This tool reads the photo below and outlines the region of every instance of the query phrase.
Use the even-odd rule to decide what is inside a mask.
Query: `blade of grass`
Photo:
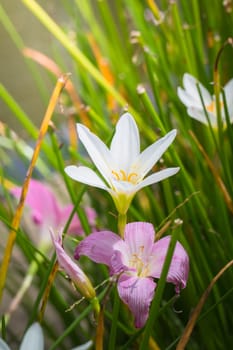
[[[172,258],[176,243],[178,239],[180,232],[180,225],[183,223],[179,220],[175,221],[176,228],[174,229],[168,249],[164,264],[163,266],[161,275],[156,289],[156,293],[153,301],[152,301],[150,313],[149,318],[145,327],[145,331],[144,332],[142,341],[140,345],[140,350],[143,350],[148,348],[149,340],[151,333],[152,325],[154,325],[158,317],[159,313],[159,309],[163,294],[164,288],[165,288],[166,278]]]
[[[12,221],[12,229],[10,230],[7,243],[2,261],[0,269],[0,302],[2,297],[7,275],[8,268],[10,261],[13,248],[16,239],[17,233],[20,223],[21,218],[23,211],[27,193],[29,185],[33,170],[35,166],[41,147],[43,140],[48,128],[55,107],[59,96],[66,82],[67,77],[63,76],[58,79],[58,80],[51,97],[49,102],[48,107],[42,122],[39,133],[37,141],[31,161],[28,169],[24,183],[22,189],[20,198],[14,217]]]
[[[190,319],[179,342],[176,348],[176,350],[184,350],[188,342],[194,327],[198,317],[206,301],[206,300],[210,293],[214,285],[218,280],[224,273],[225,271],[233,265],[233,260],[232,260],[226,264],[218,273],[212,280],[209,285],[205,292],[203,294],[199,302],[194,310]]]

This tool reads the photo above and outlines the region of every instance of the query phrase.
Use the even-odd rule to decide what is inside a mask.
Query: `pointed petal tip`
[[[132,115],[128,112],[126,112],[122,114],[120,118],[127,118],[134,119]]]
[[[20,348],[20,350],[28,350],[32,349],[37,350],[43,350],[44,348],[44,338],[41,326],[40,325],[37,321],[30,326],[25,334],[22,342]]]

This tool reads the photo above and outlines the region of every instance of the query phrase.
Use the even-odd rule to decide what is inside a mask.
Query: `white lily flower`
[[[177,92],[179,97],[183,104],[187,107],[187,111],[189,116],[207,125],[208,125],[208,121],[206,116],[205,111],[207,112],[210,123],[213,128],[217,128],[218,125],[217,120],[217,115],[216,106],[215,95],[211,95],[207,89],[194,77],[186,72],[183,78],[183,82],[184,90],[179,86]],[[226,103],[231,123],[233,122],[233,97],[232,99],[233,91],[233,78],[223,88],[225,95],[226,99]],[[223,126],[227,125],[226,124],[226,118],[224,108],[222,92],[220,95],[220,104]],[[198,89],[197,85],[199,86],[201,95],[204,103],[205,109],[204,111],[203,106]]]
[[[44,339],[42,329],[39,323],[36,322],[31,325],[28,329],[24,336],[21,344],[19,349],[22,350],[43,350],[44,348]],[[10,350],[9,346],[0,338],[0,349],[3,350]]]
[[[180,168],[168,168],[155,173],[145,178],[147,174],[159,159],[173,141],[176,135],[176,130],[172,130],[162,138],[157,141],[140,153],[140,144],[138,128],[133,118],[129,113],[125,113],[120,119],[116,126],[116,131],[109,148],[94,134],[86,127],[77,123],[77,130],[79,138],[85,147],[88,153],[102,177],[98,176],[94,170],[84,166],[69,166],[65,168],[65,172],[74,180],[108,191],[112,197],[117,209],[120,214],[125,214],[136,192],[148,185],[156,183],[177,173]]]
[[[28,329],[24,336],[21,344],[19,350],[44,350],[44,338],[41,326],[38,322],[34,322]],[[93,341],[91,340],[86,343],[82,345],[80,345],[74,348],[71,349],[73,350],[88,350],[93,345]],[[7,343],[0,338],[0,350],[11,350]]]

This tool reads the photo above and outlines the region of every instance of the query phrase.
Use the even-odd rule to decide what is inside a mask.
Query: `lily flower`
[[[61,230],[57,236],[56,237],[52,230],[50,230],[50,234],[51,236],[52,242],[56,251],[57,259],[60,268],[64,270],[77,288],[84,297],[90,300],[94,298],[95,298],[96,294],[94,289],[90,281],[83,271],[82,270],[68,255],[65,251],[62,246],[62,234]]]
[[[120,119],[116,126],[116,131],[109,148],[94,134],[86,127],[77,123],[77,130],[79,138],[85,147],[89,155],[99,172],[101,176],[97,175],[95,171],[85,166],[76,166],[72,165],[65,168],[65,172],[74,180],[108,191],[112,197],[119,214],[125,214],[133,198],[137,191],[146,186],[156,183],[177,173],[180,168],[167,168],[145,177],[173,141],[176,135],[176,130],[173,130],[140,153],[140,144],[138,128],[133,118],[129,113],[125,113]]]
[[[24,336],[21,344],[19,350],[44,350],[44,338],[41,326],[38,322],[34,322],[28,329]],[[92,340],[91,340],[86,343],[82,345],[80,345],[74,348],[71,349],[73,350],[88,350],[93,344]],[[7,343],[0,338],[0,349],[3,350],[11,350]]]
[[[35,179],[31,179],[26,199],[26,204],[31,210],[31,216],[33,221],[40,229],[42,238],[46,241],[48,236],[48,227],[52,227],[56,229],[63,227],[68,219],[73,209],[73,205],[69,204],[63,207],[59,203],[57,199],[54,194],[49,187],[49,186]],[[83,234],[82,226],[78,217],[76,213],[73,218],[69,227],[69,233],[78,234]],[[85,209],[87,217],[91,227],[94,228],[94,223],[96,218],[96,214],[94,210],[89,207]],[[21,192],[21,187],[14,187],[11,189],[11,193],[15,198],[20,198]]]
[[[204,124],[209,125],[208,120],[213,128],[217,128],[218,127],[216,106],[215,95],[211,95],[207,89],[194,77],[186,72],[183,78],[183,82],[184,90],[179,86],[177,92],[179,97],[183,104],[187,107],[187,111],[190,117],[195,119]],[[223,88],[226,99],[226,103],[231,123],[233,122],[233,101],[232,97],[233,89],[233,78]],[[224,109],[223,98],[222,92],[220,95],[220,104],[222,120],[224,125],[226,125],[226,117]],[[200,95],[201,94],[205,108],[204,110]],[[199,86],[200,92],[199,94],[197,85]],[[207,120],[206,114],[206,112],[209,118]]]
[[[84,239],[77,247],[75,251],[75,258],[78,259],[82,255],[86,255],[95,262],[106,264],[110,269],[110,274],[118,276],[117,285],[119,295],[122,301],[127,304],[134,316],[135,320],[135,327],[139,328],[143,327],[148,317],[150,305],[155,293],[156,283],[154,280],[160,277],[170,241],[170,236],[165,237],[154,243],[155,237],[155,233],[152,224],[143,222],[130,223],[125,226],[124,239],[122,239],[116,234],[110,231],[94,232]],[[177,241],[167,277],[167,282],[174,283],[176,293],[179,293],[181,288],[185,288],[188,276],[189,268],[189,257],[181,244]]]
[[[30,349],[37,350],[44,350],[44,339],[42,329],[39,323],[35,322],[28,329],[24,336],[21,344],[19,350],[32,350]],[[3,350],[10,350],[10,349],[6,342],[4,341],[0,338],[0,349]]]

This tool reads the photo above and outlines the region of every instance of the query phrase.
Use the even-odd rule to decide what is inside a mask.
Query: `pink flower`
[[[52,241],[56,251],[57,259],[59,266],[66,272],[82,295],[86,297],[87,299],[91,299],[95,298],[96,294],[94,289],[89,279],[88,278],[79,266],[75,263],[73,261],[66,253],[62,246],[62,234],[61,230],[57,238],[52,230],[50,230],[50,233]]]
[[[154,278],[159,278],[161,274],[167,251],[170,241],[170,236],[165,237],[154,243],[155,235],[153,227],[150,223],[138,222],[126,224],[124,235],[124,240],[114,233],[109,231],[96,232],[91,234],[82,241],[77,247],[75,253],[75,258],[78,259],[81,255],[85,255],[97,263],[103,263],[109,266],[111,275],[118,275],[117,287],[119,295],[123,302],[128,305],[135,318],[135,327],[139,328],[143,327],[148,317],[150,304],[154,296],[156,285]],[[172,259],[166,281],[174,284],[176,293],[179,293],[181,288],[185,288],[188,276],[189,268],[189,259],[187,253],[179,242],[177,242]]]
[[[31,179],[26,199],[26,204],[31,210],[31,215],[34,223],[41,228],[42,232],[45,228],[52,227],[56,229],[64,226],[70,215],[73,209],[73,205],[69,204],[63,207],[59,203],[49,186],[37,180]],[[69,227],[69,233],[82,234],[83,231],[78,217],[76,213],[73,218]],[[96,214],[94,210],[90,208],[86,208],[86,213],[90,226],[93,228],[96,216]],[[11,189],[11,193],[17,198],[19,198],[21,193],[21,187],[15,187]]]

